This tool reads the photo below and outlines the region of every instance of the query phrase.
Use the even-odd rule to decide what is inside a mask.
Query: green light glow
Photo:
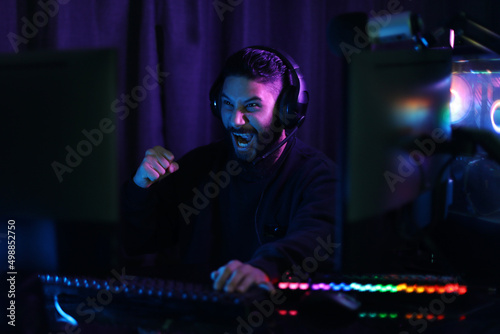
[[[394,319],[398,318],[398,314],[397,313],[393,313],[381,312],[382,313],[374,312],[362,312],[358,313],[358,315],[359,318],[369,318],[390,319]]]
[[[490,75],[494,73],[489,70],[483,71],[477,71],[471,70],[470,73],[475,74],[481,74]]]

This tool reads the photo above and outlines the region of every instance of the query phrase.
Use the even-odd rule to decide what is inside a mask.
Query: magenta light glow
[[[451,90],[450,88],[451,96],[450,107],[451,119],[451,123],[454,124],[458,123],[464,120],[468,115],[471,109],[473,100],[473,96],[469,85],[460,75],[452,75]]]
[[[490,113],[490,116],[493,129],[498,133],[500,133],[500,126],[498,125],[497,124],[495,120],[495,116],[497,113],[498,109],[500,106],[500,100],[496,100],[492,105]],[[498,117],[500,120],[500,115]]]

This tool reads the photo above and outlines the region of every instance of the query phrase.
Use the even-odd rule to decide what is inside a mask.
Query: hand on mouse
[[[239,292],[244,293],[252,286],[256,285],[273,293],[275,289],[273,285],[270,281],[266,273],[265,273],[260,269],[233,259],[225,265],[216,270],[211,273],[211,277],[214,282],[213,287],[217,290],[223,290],[226,292]]]

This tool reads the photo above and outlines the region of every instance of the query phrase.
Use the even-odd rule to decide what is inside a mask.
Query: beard
[[[273,131],[269,127],[259,134],[256,131],[252,132],[252,138],[244,149],[239,148],[233,132],[240,132],[250,136],[249,131],[243,131],[230,128],[226,130],[226,138],[230,151],[230,159],[236,160],[243,169],[243,170],[252,175],[257,174],[262,174],[263,171],[269,169],[280,156],[283,150],[286,145],[283,146],[271,153],[264,159],[261,159],[263,155],[267,154],[275,148],[285,137],[283,132]]]

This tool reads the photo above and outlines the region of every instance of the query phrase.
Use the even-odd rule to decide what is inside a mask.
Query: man
[[[325,155],[309,147],[294,136],[295,131],[303,120],[307,103],[305,88],[293,61],[274,50],[263,47],[253,47],[240,50],[229,58],[210,93],[213,113],[219,118],[227,131],[227,139],[192,150],[177,162],[170,151],[158,146],[148,150],[133,179],[126,187],[125,196],[126,218],[124,231],[125,248],[130,255],[156,251],[163,260],[162,266],[182,265],[209,272],[215,289],[231,292],[236,291],[243,292],[252,286],[259,285],[271,290],[277,281],[289,278],[306,279],[308,273],[318,270],[328,270],[333,257],[331,244],[333,228],[335,182],[333,164]]]

